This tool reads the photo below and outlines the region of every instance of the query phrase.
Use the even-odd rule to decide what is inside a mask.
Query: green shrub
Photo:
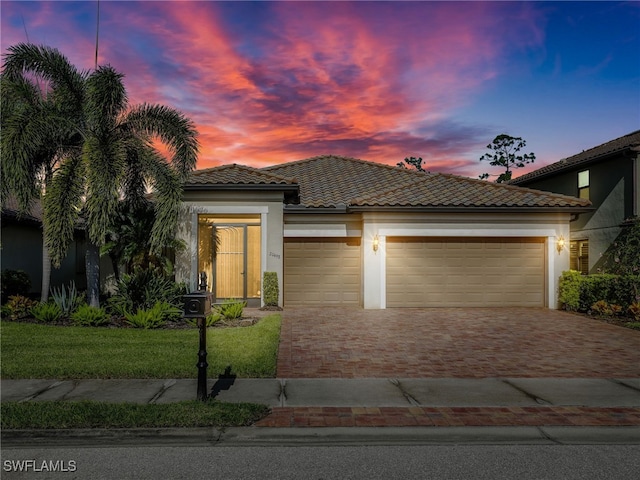
[[[182,317],[182,311],[166,302],[158,302],[150,309],[139,309],[134,313],[125,312],[125,316],[127,323],[136,328],[152,329],[162,327],[168,319],[173,321]]]
[[[212,326],[216,323],[220,321],[222,317],[220,313],[216,312],[213,312],[207,316],[205,320],[205,325],[207,328]],[[194,327],[198,327],[197,320],[198,319],[193,318],[189,318],[185,320],[188,324]]]
[[[6,305],[2,305],[1,307],[0,305],[0,318],[4,319],[12,317],[11,316],[11,312],[12,314],[11,308]]]
[[[20,295],[21,296],[27,296],[31,288],[31,282],[27,273],[21,270],[16,270],[6,269],[2,271],[0,279],[1,301],[4,304],[10,296]]]
[[[216,305],[216,309],[223,318],[227,320],[231,320],[241,318],[243,314],[243,310],[246,306],[246,302],[238,300],[231,299],[225,301],[220,305]]]
[[[619,308],[621,313],[634,303],[639,301],[637,297],[640,290],[640,276],[634,275],[621,276],[609,274],[597,274],[584,276],[574,271],[563,272],[559,285],[559,298],[562,308],[572,311],[588,312],[592,310],[593,306],[604,301],[612,312],[608,314],[616,314]],[[599,305],[597,309],[603,306]]]
[[[155,303],[154,307],[162,316],[165,321],[169,321],[173,322],[182,320],[183,314],[183,310],[165,301]]]
[[[103,308],[94,307],[84,304],[86,305],[81,305],[71,314],[71,318],[74,324],[80,326],[100,326],[109,322],[109,317]]]
[[[40,303],[31,308],[31,313],[37,320],[41,322],[50,323],[57,322],[62,317],[63,313],[60,307],[55,303],[48,302],[46,303]]]
[[[279,290],[277,272],[264,272],[263,279],[263,288],[264,302],[265,306],[278,306]]]
[[[115,313],[123,315],[127,312],[133,312],[140,309],[145,310],[151,309],[157,302],[165,302],[177,308],[182,309],[182,296],[188,292],[187,284],[183,283],[178,283],[157,269],[150,269],[144,270],[139,268],[129,275],[125,274],[116,285],[116,292],[108,301],[109,308]]]
[[[6,305],[10,310],[10,318],[15,320],[29,316],[31,312],[31,310],[38,302],[30,299],[21,295],[14,295],[9,297],[9,299]]]
[[[69,317],[77,307],[79,307],[83,302],[83,298],[79,295],[74,282],[70,282],[68,292],[64,285],[59,288],[51,288],[51,295],[55,303],[60,309],[64,316]]]
[[[580,304],[580,285],[582,277],[580,272],[574,270],[570,270],[562,273],[559,285],[559,302],[564,310],[575,311],[579,310]]]
[[[611,297],[610,293],[611,287],[611,282],[615,276],[608,274],[597,274],[582,277],[580,285],[580,305],[579,310],[585,312],[590,310],[592,305],[599,301],[603,300],[607,303],[611,301]]]

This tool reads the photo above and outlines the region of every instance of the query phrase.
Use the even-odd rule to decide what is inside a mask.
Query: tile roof
[[[352,158],[332,155],[324,155],[293,162],[266,167],[261,170],[287,177],[295,178],[300,185],[300,198],[301,204],[307,207],[333,207],[351,204],[354,199],[371,195],[374,192],[387,191],[390,187],[415,181],[418,172]]]
[[[26,212],[20,212],[19,204],[15,196],[9,195],[5,200],[1,207],[3,217],[4,216],[14,217],[23,220],[37,222],[41,222],[43,218],[42,202],[38,199],[34,200],[31,205],[29,210]]]
[[[427,173],[425,179],[420,179],[410,184],[401,185],[384,192],[372,194],[368,197],[355,199],[351,206],[410,206],[414,207],[485,208],[520,207],[524,208],[539,207],[587,207],[589,203],[573,197],[517,187],[492,183],[480,180],[439,173]]]
[[[498,208],[548,209],[552,207],[571,210],[588,208],[590,202],[578,198],[446,174],[434,173],[424,173],[351,158],[331,155],[325,155],[294,162],[266,167],[261,170],[274,174],[297,179],[300,186],[300,207],[327,208],[345,206],[366,208],[389,207],[455,208],[460,209]]]
[[[274,174],[258,169],[242,165],[234,164],[230,164],[212,168],[194,171],[186,183],[186,187],[201,185],[296,185],[295,180]]]
[[[508,183],[515,185],[525,183],[532,180],[541,178],[552,174],[571,169],[577,166],[594,161],[600,158],[613,154],[620,153],[627,150],[633,150],[638,151],[640,148],[640,130],[615,139],[577,154],[528,173],[514,179]]]
[[[187,189],[207,188],[278,187],[298,189],[298,197],[287,197],[286,202],[293,205],[288,208],[318,209],[329,208],[376,209],[381,208],[466,209],[475,210],[482,209],[521,208],[526,210],[555,208],[573,210],[583,210],[590,205],[588,201],[568,196],[440,173],[425,173],[338,155],[324,155],[259,169],[233,164],[193,172],[186,185]]]

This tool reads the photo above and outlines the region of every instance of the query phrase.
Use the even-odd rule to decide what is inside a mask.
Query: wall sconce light
[[[379,238],[377,234],[376,234],[373,239],[373,243],[372,244],[374,253],[375,252],[377,252],[379,247]]]
[[[557,249],[558,253],[561,253],[565,246],[565,240],[563,236],[562,235],[558,238],[557,243]]]

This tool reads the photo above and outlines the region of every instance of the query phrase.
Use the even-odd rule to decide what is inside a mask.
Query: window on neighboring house
[[[584,275],[589,274],[588,240],[584,240],[580,241],[574,241],[570,242],[570,268],[580,272]]]
[[[589,175],[589,170],[585,170],[578,173],[578,197],[584,199],[589,199],[589,188],[590,184]]]

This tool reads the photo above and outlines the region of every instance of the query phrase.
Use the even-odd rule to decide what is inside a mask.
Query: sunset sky
[[[488,143],[500,132],[524,138],[537,157],[536,168],[640,129],[640,2],[320,2],[100,1],[99,64],[110,64],[123,73],[131,103],[162,103],[180,110],[197,124],[201,146],[198,169],[233,162],[257,167],[324,154],[339,154],[393,165],[407,156],[423,156],[428,170],[477,177],[481,172],[501,173],[478,161]],[[97,1],[1,1],[1,53],[14,44],[27,41],[59,48],[78,68],[93,69],[95,56]]]

